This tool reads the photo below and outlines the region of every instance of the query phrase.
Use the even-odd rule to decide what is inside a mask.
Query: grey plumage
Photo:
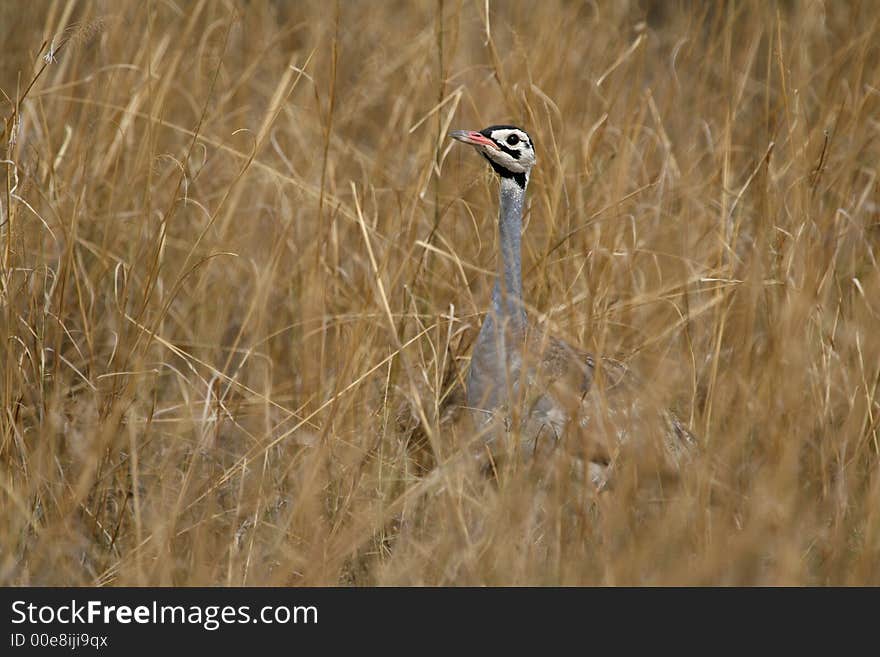
[[[491,165],[500,178],[499,244],[500,248],[499,274],[493,286],[491,307],[484,320],[473,349],[467,383],[467,401],[478,426],[487,426],[500,417],[499,425],[510,429],[517,422],[521,453],[532,454],[542,443],[553,445],[564,435],[577,432],[584,459],[603,466],[612,461],[619,445],[633,436],[646,441],[659,437],[666,453],[676,462],[695,440],[681,422],[670,412],[657,405],[624,365],[607,358],[598,363],[592,356],[544,332],[528,322],[523,303],[521,252],[522,219],[529,175],[535,160],[534,145],[527,133],[513,126],[492,126],[481,131],[455,131],[449,136],[475,147]],[[605,474],[592,469],[594,481],[604,481]],[[499,432],[488,429],[488,440],[496,440]]]

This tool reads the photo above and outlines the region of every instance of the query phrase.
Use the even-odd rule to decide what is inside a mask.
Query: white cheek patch
[[[519,161],[503,151],[487,148],[487,154],[497,163],[507,169],[514,172],[521,172],[525,169]]]

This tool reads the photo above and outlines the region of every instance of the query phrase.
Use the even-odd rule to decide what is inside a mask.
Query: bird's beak
[[[475,131],[460,130],[456,130],[449,133],[450,137],[464,143],[476,146],[486,146],[494,148],[498,148],[495,143],[480,133]]]

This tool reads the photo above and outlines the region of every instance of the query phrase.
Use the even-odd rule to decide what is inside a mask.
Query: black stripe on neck
[[[483,154],[483,157],[488,161],[499,176],[503,178],[511,178],[517,183],[519,187],[525,190],[527,182],[526,174],[523,172],[516,173],[509,170],[497,163],[489,157]]]

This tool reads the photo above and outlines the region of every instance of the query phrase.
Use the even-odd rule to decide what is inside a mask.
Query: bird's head
[[[458,130],[451,132],[449,136],[464,143],[474,146],[481,155],[489,162],[500,177],[513,179],[521,188],[525,189],[531,169],[536,162],[534,146],[530,136],[522,129],[508,125],[494,125],[479,131]]]

